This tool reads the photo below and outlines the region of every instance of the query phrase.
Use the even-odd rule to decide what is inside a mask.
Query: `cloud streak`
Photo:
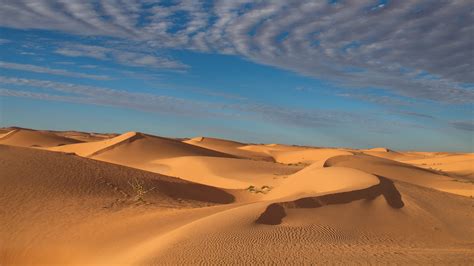
[[[13,85],[21,88],[12,89],[4,86],[0,91],[0,96],[30,98],[42,100],[67,102],[127,108],[141,111],[195,117],[211,116],[217,118],[261,121],[303,128],[332,128],[351,123],[361,125],[370,130],[379,130],[380,124],[389,129],[393,125],[374,116],[366,114],[356,114],[347,112],[324,109],[302,109],[288,108],[281,106],[275,106],[262,103],[240,102],[227,104],[207,102],[174,97],[112,89],[101,87],[43,80],[19,78],[14,77],[0,76],[0,84]],[[35,92],[39,88],[47,92]]]
[[[206,113],[211,104],[167,96],[161,96],[152,94],[132,92],[101,87],[91,86],[60,82],[55,82],[46,80],[28,79],[0,76],[0,83],[35,88],[42,88],[51,91],[44,93],[36,93],[29,90],[19,89],[13,90],[6,88],[3,89],[4,96],[29,97],[44,100],[64,101],[71,102],[100,105],[128,108],[143,111],[163,113],[168,113],[181,115],[189,113],[201,114]]]
[[[474,121],[470,120],[472,121],[452,121],[451,124],[453,127],[462,130],[472,132],[474,131]]]
[[[55,51],[58,54],[71,57],[88,57],[103,60],[113,60],[122,65],[137,67],[150,67],[158,69],[173,69],[182,70],[188,68],[188,66],[180,62],[168,58],[156,56],[151,54],[144,53],[113,48],[92,45],[72,44],[62,46]]]
[[[105,75],[98,75],[88,74],[76,72],[72,72],[67,70],[44,67],[35,65],[27,64],[22,64],[10,62],[0,61],[0,68],[15,70],[25,71],[45,74],[56,75],[77,78],[82,78],[100,80],[110,80],[111,78]]]

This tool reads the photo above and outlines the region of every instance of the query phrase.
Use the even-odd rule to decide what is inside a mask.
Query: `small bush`
[[[260,188],[258,188],[254,186],[250,186],[246,189],[250,192],[253,193],[261,193],[265,194],[269,192],[272,188],[273,187],[265,185]]]
[[[155,189],[155,187],[153,187],[150,189],[146,189],[145,186],[145,182],[136,178],[132,179],[134,180],[128,181],[128,183],[132,189],[135,194],[134,199],[135,197],[135,201],[145,203],[147,202],[143,199],[144,195],[151,191]]]

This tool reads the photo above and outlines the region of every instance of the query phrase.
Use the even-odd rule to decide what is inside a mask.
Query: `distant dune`
[[[50,132],[38,131],[27,129],[17,128],[19,129],[14,129],[6,133],[0,135],[0,144],[24,147],[49,147],[77,143],[81,142],[81,141],[74,139],[63,137]]]
[[[273,161],[273,158],[267,154],[244,149],[246,145],[242,143],[238,142],[220,139],[215,138],[203,137],[197,137],[183,142],[205,148],[233,155],[237,157],[247,158],[260,160]]]
[[[474,177],[474,155],[470,153],[422,152],[415,151],[405,152],[382,148],[364,149],[305,147],[276,144],[249,144],[216,138],[200,137],[182,140],[155,136],[137,132],[103,134],[71,131],[41,131],[19,128],[6,128],[0,132],[0,264],[148,265],[241,264],[426,264],[474,265],[474,234],[472,204]]]

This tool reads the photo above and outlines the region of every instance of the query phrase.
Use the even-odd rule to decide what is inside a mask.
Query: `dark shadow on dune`
[[[277,203],[274,203],[269,205],[266,209],[255,222],[259,224],[276,225],[280,224],[282,220],[286,215],[285,209],[284,208],[281,204]]]
[[[395,209],[401,209],[404,205],[401,195],[394,185],[392,181],[384,177],[378,176],[380,183],[365,189],[339,193],[332,194],[315,197],[308,197],[299,199],[294,201],[276,203],[270,204],[255,222],[259,224],[276,225],[281,223],[286,214],[285,209],[294,208],[319,208],[328,205],[349,203],[353,201],[365,199],[366,200],[372,200],[381,195],[383,196],[389,206]]]
[[[393,208],[399,209],[400,208],[404,207],[404,203],[401,195],[391,180],[387,178],[380,176],[376,176],[379,178],[380,182],[379,186],[381,187],[382,194],[388,204]]]
[[[207,202],[226,204],[231,203],[235,201],[235,197],[231,194],[221,189],[210,186],[195,183],[173,182],[161,181],[156,181],[160,192],[170,197]]]

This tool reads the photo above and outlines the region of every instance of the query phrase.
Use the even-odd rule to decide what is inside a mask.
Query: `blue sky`
[[[90,1],[22,1],[4,1],[0,7],[0,126],[18,126],[45,129],[109,132],[141,131],[163,136],[188,137],[204,135],[258,143],[263,142],[323,146],[371,147],[382,146],[403,150],[473,151],[473,123],[474,79],[473,72],[474,22],[469,1],[342,1],[123,1],[116,0]]]

